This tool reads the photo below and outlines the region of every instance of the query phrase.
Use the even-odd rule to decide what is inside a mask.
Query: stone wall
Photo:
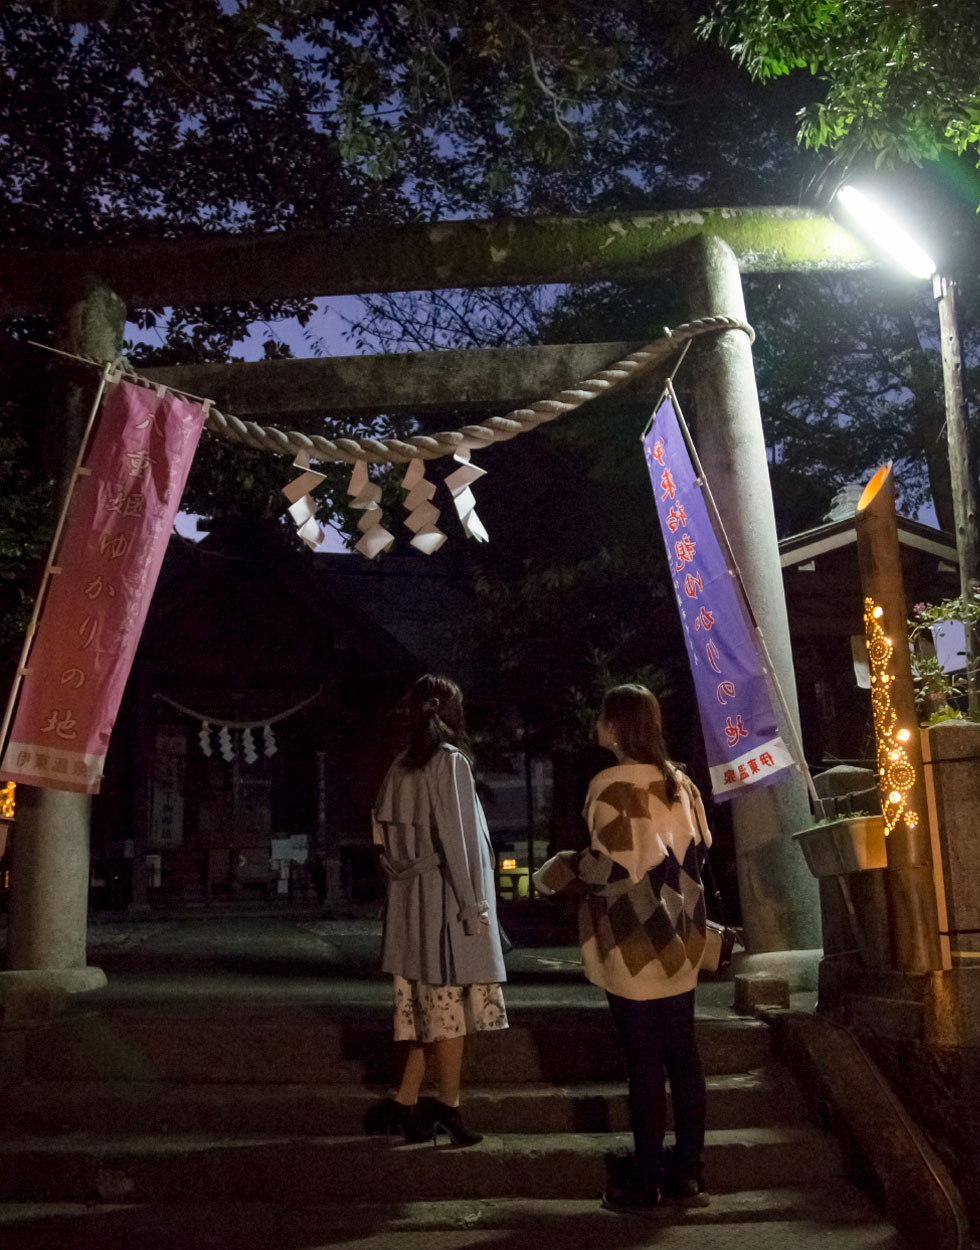
[[[980,723],[950,721],[930,727],[923,736],[923,754],[927,783],[934,795],[943,881],[951,944],[961,963],[975,962],[980,966]]]
[[[894,1089],[949,1169],[959,1188],[974,1230],[980,1230],[980,1047],[945,1047],[885,1038],[861,1029],[858,1036],[862,1044],[888,1078]]]
[[[888,903],[888,869],[848,874],[846,880],[854,915],[865,938],[864,960],[857,951],[839,880],[825,877],[820,883],[826,948],[820,967],[819,1013],[849,1028],[885,1075],[898,1097],[948,1168],[959,1189],[975,1230],[980,1230],[980,724],[953,721],[931,727],[922,735],[927,787],[938,833],[933,852],[941,868],[940,927],[949,933],[952,968],[923,974],[893,971],[884,938],[898,919]]]

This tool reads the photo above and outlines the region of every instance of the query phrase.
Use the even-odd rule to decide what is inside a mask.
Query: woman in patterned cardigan
[[[545,863],[534,878],[544,894],[572,887],[580,893],[579,934],[586,977],[606,992],[626,1060],[634,1153],[631,1175],[626,1185],[610,1185],[602,1201],[611,1209],[629,1211],[661,1205],[666,1199],[694,1200],[702,1192],[701,1161],[704,1140],[705,1082],[695,1034],[694,994],[706,930],[704,895],[696,855],[698,843],[711,844],[699,791],[666,755],[659,705],[654,695],[642,685],[623,685],[606,692],[597,722],[597,742],[614,753],[618,763],[594,776],[584,807],[592,844],[581,852],[563,851]],[[676,1144],[670,1153],[663,1148],[666,1115],[665,1072],[671,1084]]]

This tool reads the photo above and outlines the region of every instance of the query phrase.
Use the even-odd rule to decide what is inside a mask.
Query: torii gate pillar
[[[757,619],[765,635],[778,680],[798,730],[799,720],[796,687],[764,436],[749,339],[743,331],[733,330],[697,339],[691,348],[698,451],[739,566]],[[817,948],[821,944],[818,887],[790,835],[812,824],[805,780],[796,773],[778,784],[755,788],[732,799],[739,892],[747,949],[756,952]],[[683,272],[690,318],[720,315],[747,319],[738,264],[732,249],[718,237],[701,236]]]
[[[8,971],[0,975],[0,998],[18,985],[58,987],[71,993],[100,987],[107,983],[100,968],[86,966],[87,917],[90,868],[90,796],[45,788],[18,786],[10,893],[8,940]],[[56,343],[65,350],[102,359],[115,360],[121,349],[126,307],[110,289],[92,280],[67,309]],[[59,435],[62,449],[61,492],[68,490],[92,395],[91,387],[68,378],[58,394]]]

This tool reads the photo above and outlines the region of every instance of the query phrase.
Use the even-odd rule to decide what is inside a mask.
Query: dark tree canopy
[[[62,238],[225,229],[255,231],[418,216],[475,215],[659,204],[756,202],[785,174],[783,196],[796,192],[783,125],[721,52],[693,42],[693,21],[701,6],[689,0],[660,4],[629,0],[599,6],[579,0],[428,0],[412,5],[246,0],[235,6],[207,0],[165,6],[157,0],[129,0],[107,21],[70,25],[29,4],[7,4],[0,10],[0,64],[5,72],[3,110],[7,141],[0,155],[0,188],[16,212],[3,225],[8,238]]]
[[[121,3],[11,3],[0,7],[0,206],[0,235],[9,246],[215,231],[263,231],[443,217],[756,202],[768,196],[792,200],[803,179],[788,122],[721,52],[693,40],[693,0],[654,5],[634,0],[599,6],[577,0],[487,0],[351,5],[344,0],[188,0],[177,7],[150,0]],[[287,320],[309,329],[312,301],[294,300],[265,305],[130,309],[130,317],[159,341],[127,348],[135,365],[227,360],[250,326],[263,326],[267,354],[289,353],[275,327]],[[189,485],[188,506],[206,513],[277,508],[281,469],[277,462],[206,444]],[[447,306],[443,294],[421,293],[412,316],[423,322]],[[51,330],[38,322],[6,328],[14,338],[45,337]],[[425,339],[424,323],[414,334],[416,347]],[[322,350],[311,334],[309,353]]]
[[[758,79],[770,80],[803,70],[818,78],[825,93],[799,112],[799,137],[810,148],[829,147],[848,163],[866,154],[878,165],[936,160],[943,151],[980,157],[980,32],[974,0],[806,0],[790,4],[781,0],[717,0],[699,24],[700,32],[729,48],[736,60]]]

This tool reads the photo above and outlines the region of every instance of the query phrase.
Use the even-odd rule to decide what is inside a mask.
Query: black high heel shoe
[[[367,1135],[377,1135],[384,1134],[389,1141],[392,1135],[402,1135],[407,1142],[420,1142],[426,1140],[432,1132],[431,1123],[428,1117],[423,1115],[418,1105],[408,1105],[400,1103],[392,1097],[382,1099],[367,1110],[363,1119],[363,1129]]]
[[[425,1107],[424,1114],[430,1117],[431,1131],[434,1146],[440,1129],[448,1135],[453,1145],[459,1147],[473,1146],[483,1140],[482,1135],[468,1128],[463,1120],[459,1107],[452,1107],[436,1099],[424,1099]]]

